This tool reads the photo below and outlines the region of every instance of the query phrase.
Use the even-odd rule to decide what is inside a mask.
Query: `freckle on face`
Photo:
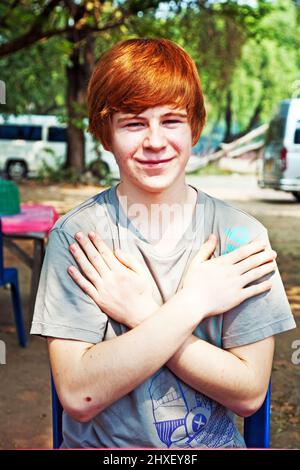
[[[91,397],[87,396],[89,397],[85,397],[85,401],[90,402],[92,400]]]

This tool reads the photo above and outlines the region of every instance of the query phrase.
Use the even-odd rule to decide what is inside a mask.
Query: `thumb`
[[[218,242],[216,235],[212,234],[211,234],[201,247],[197,255],[199,261],[199,257],[202,262],[209,260],[214,252]]]
[[[130,269],[138,273],[143,273],[143,269],[141,264],[138,262],[134,256],[127,252],[122,251],[118,249],[114,251],[115,255],[121,263]]]

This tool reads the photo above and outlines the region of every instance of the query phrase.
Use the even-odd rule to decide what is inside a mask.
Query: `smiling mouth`
[[[141,164],[148,165],[157,165],[161,164],[166,163],[174,159],[176,157],[171,157],[171,158],[159,160],[142,160],[136,159],[137,162]]]

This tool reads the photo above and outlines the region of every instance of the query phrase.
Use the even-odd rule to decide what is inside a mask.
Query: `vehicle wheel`
[[[14,180],[20,180],[27,177],[27,172],[28,172],[26,164],[22,161],[14,160],[15,161],[10,161],[7,165],[6,169],[6,173],[8,178]]]
[[[293,196],[295,197],[298,202],[300,202],[300,192],[292,192]]]
[[[89,168],[93,175],[101,179],[106,177],[109,175],[110,171],[108,164],[106,162],[99,160],[95,160],[97,161],[92,162]]]

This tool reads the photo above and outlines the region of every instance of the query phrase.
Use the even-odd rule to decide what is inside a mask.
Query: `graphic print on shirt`
[[[246,227],[238,226],[236,226],[232,228],[225,228],[226,242],[225,248],[221,255],[226,254],[250,242],[250,238],[249,229]]]
[[[164,368],[163,368],[152,378],[149,388],[149,393],[151,398],[154,422],[159,439],[167,448],[176,447],[188,448],[201,447],[232,447],[234,442],[235,426],[226,413],[225,408],[189,387]]]

